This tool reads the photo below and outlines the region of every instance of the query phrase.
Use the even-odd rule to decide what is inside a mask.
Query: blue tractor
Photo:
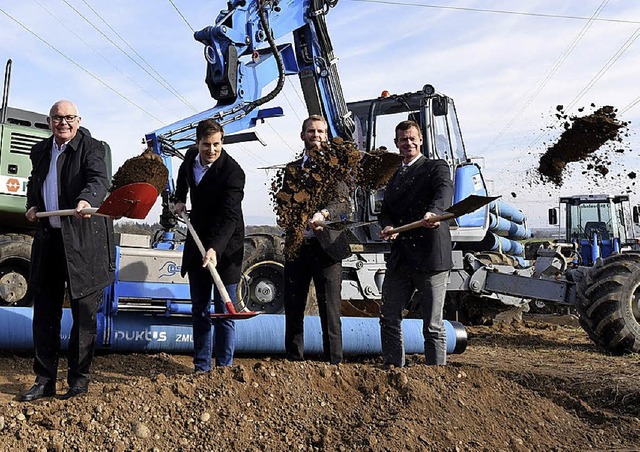
[[[549,209],[549,223],[562,228],[559,219],[559,213],[564,213],[564,234],[560,231],[561,240],[574,245],[572,249],[575,264],[592,267],[599,258],[606,258],[614,254],[636,249],[638,245],[633,223],[638,224],[637,209],[632,210],[629,201],[629,196],[625,195],[612,196],[601,194],[593,195],[576,195],[560,198],[560,207]]]

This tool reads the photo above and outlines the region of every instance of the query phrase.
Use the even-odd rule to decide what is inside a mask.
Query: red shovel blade
[[[247,319],[258,315],[264,313],[264,311],[253,311],[237,312],[231,301],[227,301],[225,304],[228,312],[226,313],[215,313],[210,315],[210,317],[215,318],[236,319],[240,320],[241,319]]]
[[[251,318],[264,313],[264,311],[249,311],[247,312],[225,313],[215,313],[210,315],[211,318],[218,318],[235,320],[239,320]]]
[[[107,215],[114,218],[118,218],[125,217],[135,219],[144,219],[156,201],[158,193],[155,187],[149,183],[139,182],[125,185],[113,191],[104,201],[97,211],[98,214]]]

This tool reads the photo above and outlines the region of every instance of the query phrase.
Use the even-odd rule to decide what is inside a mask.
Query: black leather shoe
[[[36,383],[27,391],[19,396],[19,401],[24,402],[33,401],[45,397],[52,397],[56,395],[55,384],[47,383],[48,384]]]
[[[69,389],[64,395],[60,396],[60,400],[67,400],[83,394],[86,394],[88,392],[88,388],[84,386],[77,386],[73,387],[70,387]]]

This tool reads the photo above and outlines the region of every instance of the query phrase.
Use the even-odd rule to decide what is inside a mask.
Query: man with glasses
[[[96,314],[102,295],[102,289],[114,280],[114,251],[111,220],[82,213],[83,209],[100,205],[105,197],[109,184],[105,159],[105,149],[101,142],[90,137],[87,130],[80,128],[80,117],[76,107],[71,101],[61,100],[52,106],[48,120],[53,136],[34,145],[31,151],[32,170],[27,186],[26,218],[32,222],[38,222],[32,248],[29,288],[34,293],[33,334],[35,352],[34,371],[36,375],[35,384],[19,397],[19,401],[30,401],[55,395],[60,347],[60,335],[62,311],[66,288],[69,292],[73,321],[68,348],[68,391],[60,398],[68,399],[88,392],[90,366],[92,361],[97,332]],[[55,216],[37,219],[36,212],[75,209],[74,216]]]

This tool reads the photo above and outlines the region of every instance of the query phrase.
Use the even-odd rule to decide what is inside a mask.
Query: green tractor
[[[30,111],[8,107],[8,97],[12,62],[9,60],[6,66],[3,95],[0,111],[0,305],[27,306],[32,304],[27,283],[29,269],[32,237],[36,227],[25,219],[26,187],[31,168],[31,163],[29,158],[31,146],[51,135],[47,122],[47,116]]]

